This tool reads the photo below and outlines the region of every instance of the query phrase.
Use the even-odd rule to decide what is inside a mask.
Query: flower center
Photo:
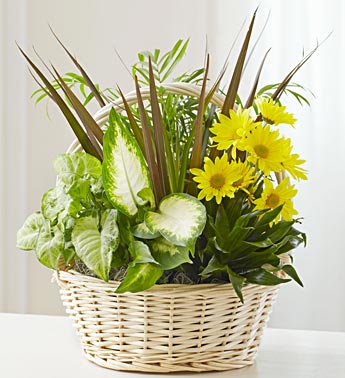
[[[279,196],[273,193],[272,193],[267,197],[266,202],[266,206],[270,208],[274,208],[278,206],[280,201],[280,200]]]
[[[212,187],[216,189],[220,189],[225,183],[225,179],[224,175],[220,174],[214,174],[210,179],[210,183]]]
[[[268,154],[269,154],[269,150],[265,145],[259,144],[254,147],[254,150],[257,155],[262,158],[267,158]]]

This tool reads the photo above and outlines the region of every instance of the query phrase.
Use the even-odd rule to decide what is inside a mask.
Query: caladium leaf
[[[150,242],[151,253],[155,260],[159,263],[161,268],[165,270],[169,270],[177,267],[185,263],[192,263],[189,252],[189,248],[175,245],[166,240],[165,238],[161,237]]]
[[[37,241],[42,228],[45,224],[45,220],[43,216],[40,212],[35,212],[28,217],[21,228],[17,231],[17,239],[16,246],[22,250],[32,250],[36,249]]]
[[[158,264],[152,256],[149,247],[144,243],[140,241],[132,241],[128,248],[130,254],[133,259],[129,265],[129,267],[135,266],[136,264],[149,263]]]
[[[64,234],[56,226],[52,231],[48,225],[47,227],[42,228],[37,240],[36,251],[36,255],[39,261],[44,265],[49,268],[53,269],[57,269],[60,258],[64,252]]]
[[[132,216],[136,214],[138,210],[138,206],[143,206],[147,201],[137,194],[146,188],[151,188],[151,184],[147,167],[141,151],[130,133],[117,121],[112,124],[108,129],[104,138],[104,151],[103,174],[104,187],[109,199],[116,208],[128,216]]]
[[[119,244],[119,233],[116,221],[116,210],[110,209],[103,213],[101,221],[101,231],[99,231],[98,224],[98,218],[90,216],[81,218],[77,220],[72,232],[72,242],[75,248],[77,254],[87,266],[91,270],[102,279],[107,282],[112,260],[112,256]]]
[[[167,195],[161,202],[157,212],[150,211],[145,214],[145,223],[152,232],[159,232],[162,236],[173,244],[193,248],[196,240],[201,234],[206,224],[206,210],[203,204],[196,198],[187,194],[181,193]]]
[[[136,237],[142,239],[155,239],[160,236],[160,233],[158,232],[152,232],[147,226],[144,222],[143,222],[132,227],[131,230],[132,234]]]
[[[115,292],[117,293],[134,292],[132,293],[143,291],[153,286],[161,276],[163,274],[163,270],[157,264],[149,263],[142,263],[128,268],[127,272],[125,277]]]

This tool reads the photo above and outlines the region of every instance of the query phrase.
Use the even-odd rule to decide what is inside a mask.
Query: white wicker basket
[[[59,284],[63,303],[67,312],[73,319],[77,329],[85,356],[94,363],[110,369],[161,373],[185,371],[199,372],[204,371],[229,370],[251,365],[254,361],[262,333],[268,319],[278,288],[253,285],[245,285],[243,292],[245,301],[242,305],[230,284],[168,285],[156,285],[151,289],[138,293],[114,294],[119,283],[114,281],[107,283],[97,278],[86,276],[74,271],[56,271],[56,278]],[[179,83],[165,85],[167,92],[199,97],[201,88],[195,85]],[[100,127],[106,123],[112,105],[118,111],[123,110],[123,102],[119,100],[102,108],[94,117]],[[220,94],[215,94],[211,101],[220,108],[225,98]],[[130,104],[136,103],[136,94],[132,92],[125,97]],[[77,151],[80,147],[77,141],[70,146],[68,152]],[[144,87],[141,91],[144,99],[149,97],[149,89]]]

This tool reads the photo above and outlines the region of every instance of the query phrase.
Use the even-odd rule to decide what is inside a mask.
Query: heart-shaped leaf
[[[17,247],[23,250],[32,250],[36,249],[37,241],[39,235],[44,224],[45,224],[45,220],[43,216],[39,211],[30,215],[26,220],[22,227],[18,230],[17,235]]]
[[[145,223],[152,232],[159,232],[162,236],[173,244],[181,246],[193,247],[197,238],[202,232],[206,223],[206,210],[203,204],[196,198],[187,194],[179,193],[166,196],[160,203],[158,212],[147,212],[145,216]]]
[[[90,269],[98,276],[102,279],[106,281],[108,280],[109,272],[111,265],[113,252],[115,252],[119,243],[119,233],[116,221],[116,210],[110,209],[103,213],[101,221],[101,231],[99,231],[98,224],[98,218],[90,216],[78,219],[72,231],[72,242],[75,248],[77,254],[87,266]]]
[[[129,266],[134,266],[137,264],[147,263],[151,263],[158,264],[152,256],[149,247],[144,243],[140,241],[132,241],[128,248],[130,254],[133,259]]]
[[[189,248],[175,245],[171,243],[165,239],[161,237],[161,238],[153,240],[150,244],[152,256],[154,257],[155,261],[157,261],[162,269],[167,270],[173,269],[185,263],[192,263],[189,252]]]
[[[50,230],[50,227],[43,227],[41,231],[37,240],[36,251],[36,255],[38,259],[41,263],[49,268],[53,269],[57,269],[60,258],[64,252],[64,234],[56,227],[52,230]]]
[[[147,203],[147,200],[142,198],[138,193],[143,193],[143,189],[151,188],[151,184],[147,167],[143,156],[132,135],[117,120],[108,129],[104,138],[104,152],[103,173],[104,187],[109,199],[116,208],[128,216],[132,216],[137,213],[138,207]]]

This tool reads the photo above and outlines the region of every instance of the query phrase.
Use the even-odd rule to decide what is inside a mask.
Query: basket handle
[[[199,98],[201,91],[201,86],[193,84],[185,83],[167,83],[160,86],[165,88],[168,94],[174,94],[195,97]],[[107,121],[111,110],[113,107],[116,111],[120,111],[124,110],[124,106],[122,98],[118,98],[113,102],[109,103],[96,112],[93,117],[99,126],[102,127]],[[210,102],[215,105],[219,108],[221,108],[224,102],[225,98],[224,94],[218,93],[214,93]],[[137,101],[136,91],[132,91],[125,95],[126,100],[129,105],[134,105]],[[72,143],[67,150],[67,153],[71,153],[80,150],[79,140],[75,139]],[[140,89],[143,100],[146,100],[150,98],[150,87],[144,87]],[[206,89],[206,97],[208,92]]]

